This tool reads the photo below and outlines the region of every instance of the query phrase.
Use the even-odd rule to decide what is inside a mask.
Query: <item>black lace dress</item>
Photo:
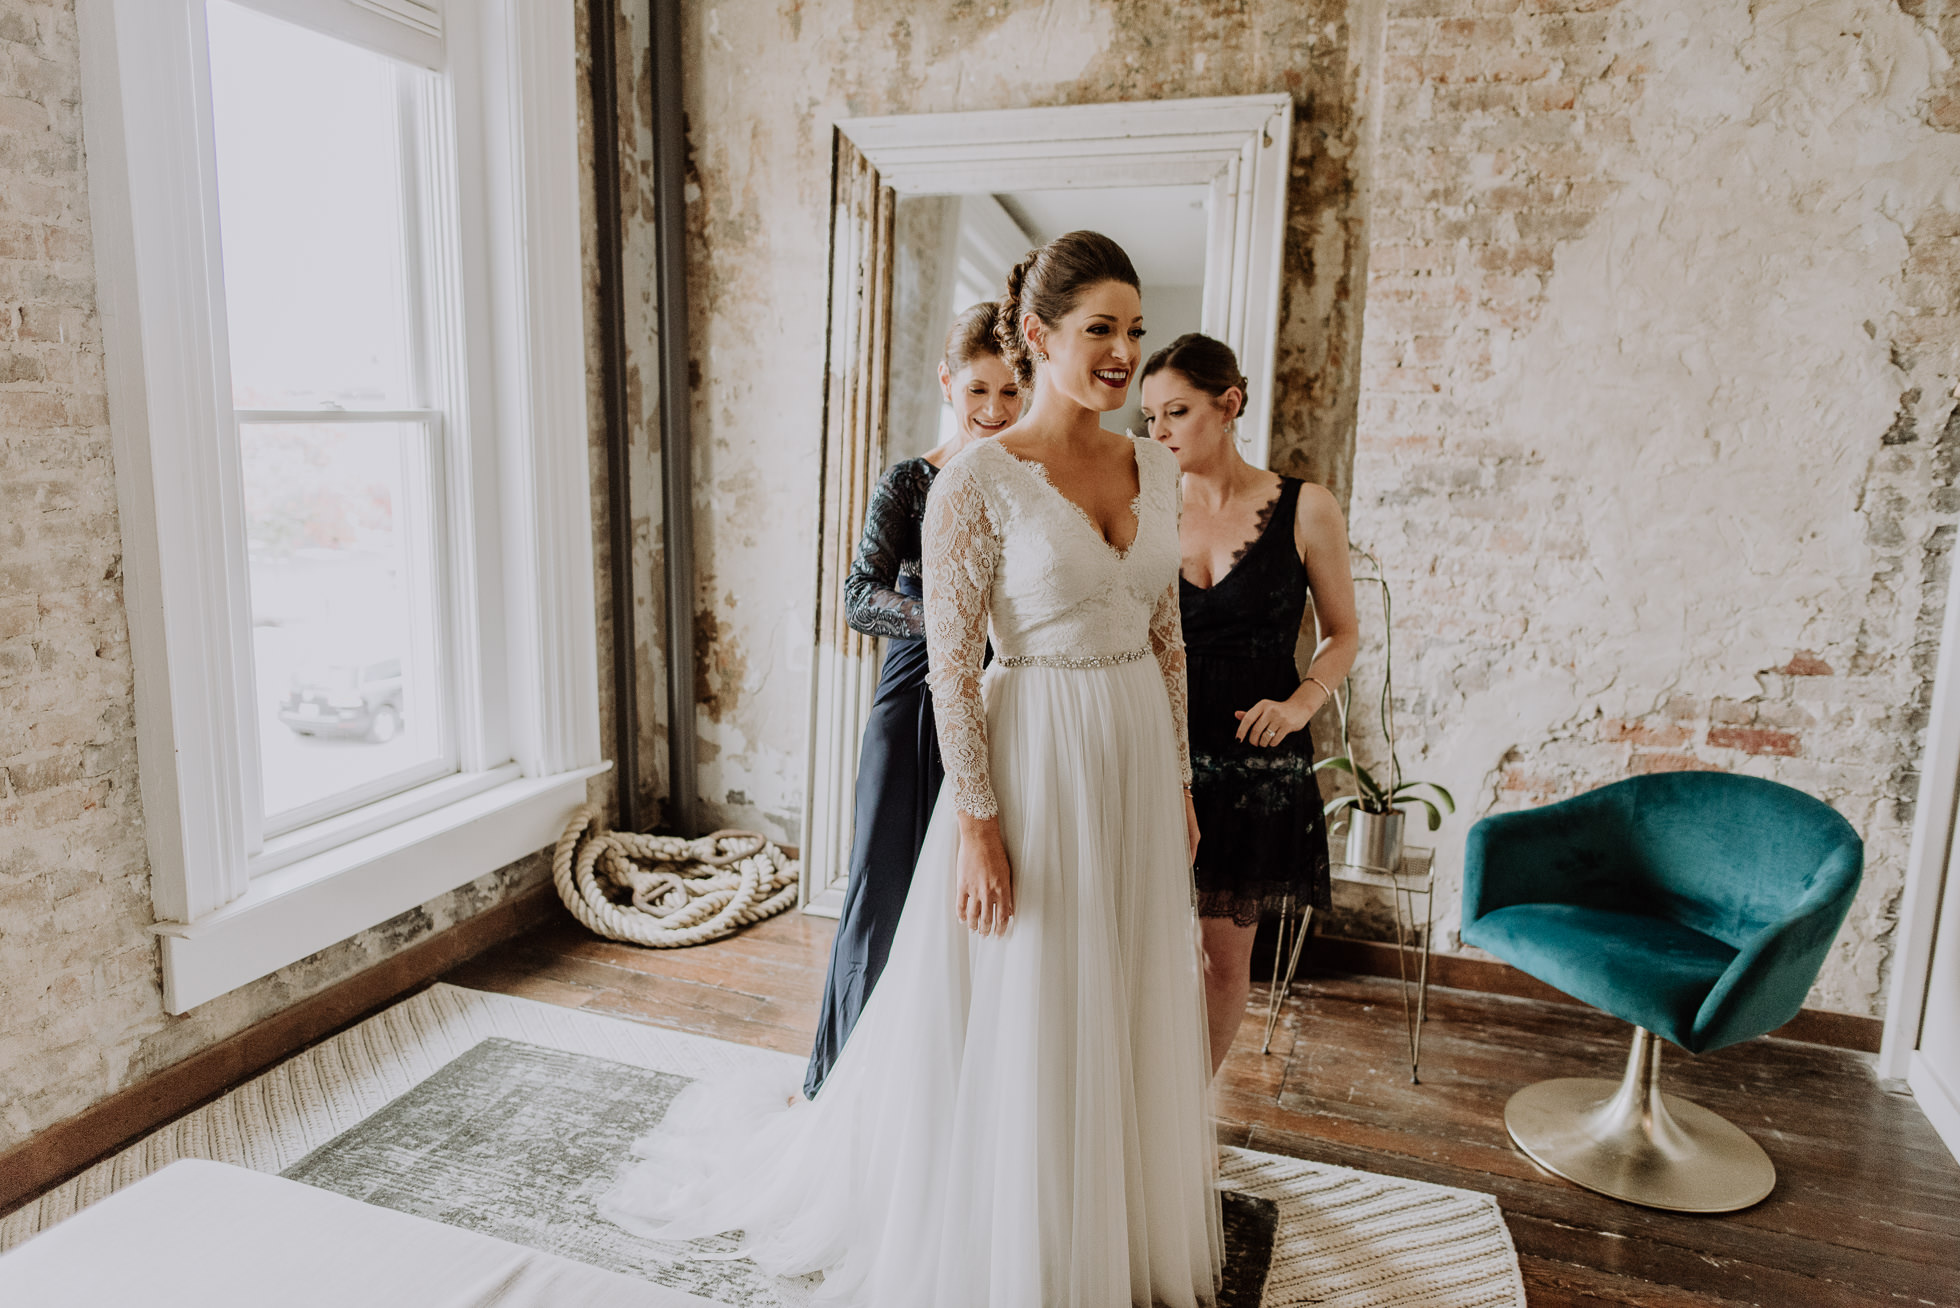
[[[873,490],[856,558],[845,584],[846,619],[856,631],[886,638],[881,675],[862,740],[856,785],[854,838],[845,900],[833,944],[817,1034],[803,1089],[813,1098],[845,1042],[884,967],[943,776],[932,703],[927,687],[921,571],[921,530],[928,493],[938,469],[921,457],[894,464]]]
[[[1192,791],[1200,833],[1195,869],[1200,916],[1229,918],[1246,927],[1291,899],[1293,907],[1331,908],[1326,826],[1312,765],[1315,757],[1308,727],[1270,748],[1238,742],[1236,711],[1248,710],[1261,699],[1285,700],[1302,684],[1294,653],[1308,597],[1306,571],[1293,544],[1300,480],[1286,477],[1256,536],[1230,570],[1207,588],[1180,579],[1180,603],[1188,665]]]

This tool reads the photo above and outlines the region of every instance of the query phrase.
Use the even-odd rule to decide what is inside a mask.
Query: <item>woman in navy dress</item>
[[[1324,910],[1331,907],[1327,839],[1308,724],[1349,671],[1358,648],[1358,631],[1346,529],[1339,505],[1325,488],[1249,465],[1238,453],[1232,427],[1243,407],[1248,386],[1230,347],[1195,332],[1181,337],[1145,362],[1141,405],[1148,434],[1176,453],[1182,475],[1180,607],[1188,662],[1192,796],[1202,837],[1195,862],[1213,1069],[1222,1063],[1242,1020],[1250,992],[1250,954],[1260,917],[1285,906]],[[1304,677],[1295,655],[1307,622],[1309,596],[1320,637]]]
[[[882,671],[862,740],[856,788],[854,837],[845,899],[830,959],[817,1034],[804,1085],[805,1095],[814,1098],[882,971],[943,777],[931,699],[926,686],[921,532],[928,492],[939,470],[969,445],[1005,430],[1021,415],[1021,387],[1000,356],[995,329],[997,306],[990,302],[972,306],[954,320],[938,372],[943,393],[958,422],[956,435],[927,454],[894,464],[874,488],[854,565],[845,584],[846,620],[859,632],[886,638]]]

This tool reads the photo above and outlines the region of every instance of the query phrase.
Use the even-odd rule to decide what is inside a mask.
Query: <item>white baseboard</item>
[[[1960,1162],[1960,1097],[1920,1052],[1916,1050],[1911,1054],[1907,1082],[1915,1099],[1955,1159]]]

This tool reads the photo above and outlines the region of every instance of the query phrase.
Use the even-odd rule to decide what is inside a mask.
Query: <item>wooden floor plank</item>
[[[1491,1193],[1498,1198],[1518,1249],[1532,1308],[1875,1308],[1905,1304],[1960,1308],[1960,1169],[1909,1097],[1886,1093],[1877,1083],[1869,1054],[1767,1038],[1694,1059],[1668,1051],[1666,1088],[1724,1114],[1758,1139],[1779,1167],[1778,1189],[1764,1203],[1742,1214],[1697,1218],[1636,1208],[1586,1192],[1540,1170],[1510,1144],[1502,1123],[1503,1104],[1517,1088],[1548,1076],[1616,1077],[1627,1055],[1627,1026],[1575,1003],[1432,989],[1420,1084],[1410,1084],[1401,992],[1394,979],[1304,975],[1288,998],[1268,1053],[1260,1053],[1268,991],[1259,985],[1216,1084],[1220,1142]],[[569,920],[543,926],[476,958],[446,980],[801,1055],[812,1041],[834,923],[792,911],[721,942],[680,950],[649,950],[598,940]]]

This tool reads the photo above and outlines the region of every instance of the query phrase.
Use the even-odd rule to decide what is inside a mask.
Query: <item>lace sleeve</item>
[[[928,675],[943,763],[960,811],[976,817],[996,816],[998,809],[991,782],[988,743],[980,684],[988,629],[989,599],[1001,544],[980,485],[971,468],[957,461],[940,474],[927,502],[922,542]]]
[[[1188,731],[1189,715],[1186,654],[1182,634],[1178,584],[1174,580],[1153,609],[1149,627],[1149,642],[1160,668],[1169,698],[1182,780],[1188,786],[1192,781]]]
[[[918,637],[924,634],[923,606],[918,600],[894,589],[904,563],[919,558],[919,519],[923,511],[928,481],[906,462],[891,469],[875,487],[869,501],[863,532],[844,589],[845,617],[850,626],[864,634],[894,638]]]

